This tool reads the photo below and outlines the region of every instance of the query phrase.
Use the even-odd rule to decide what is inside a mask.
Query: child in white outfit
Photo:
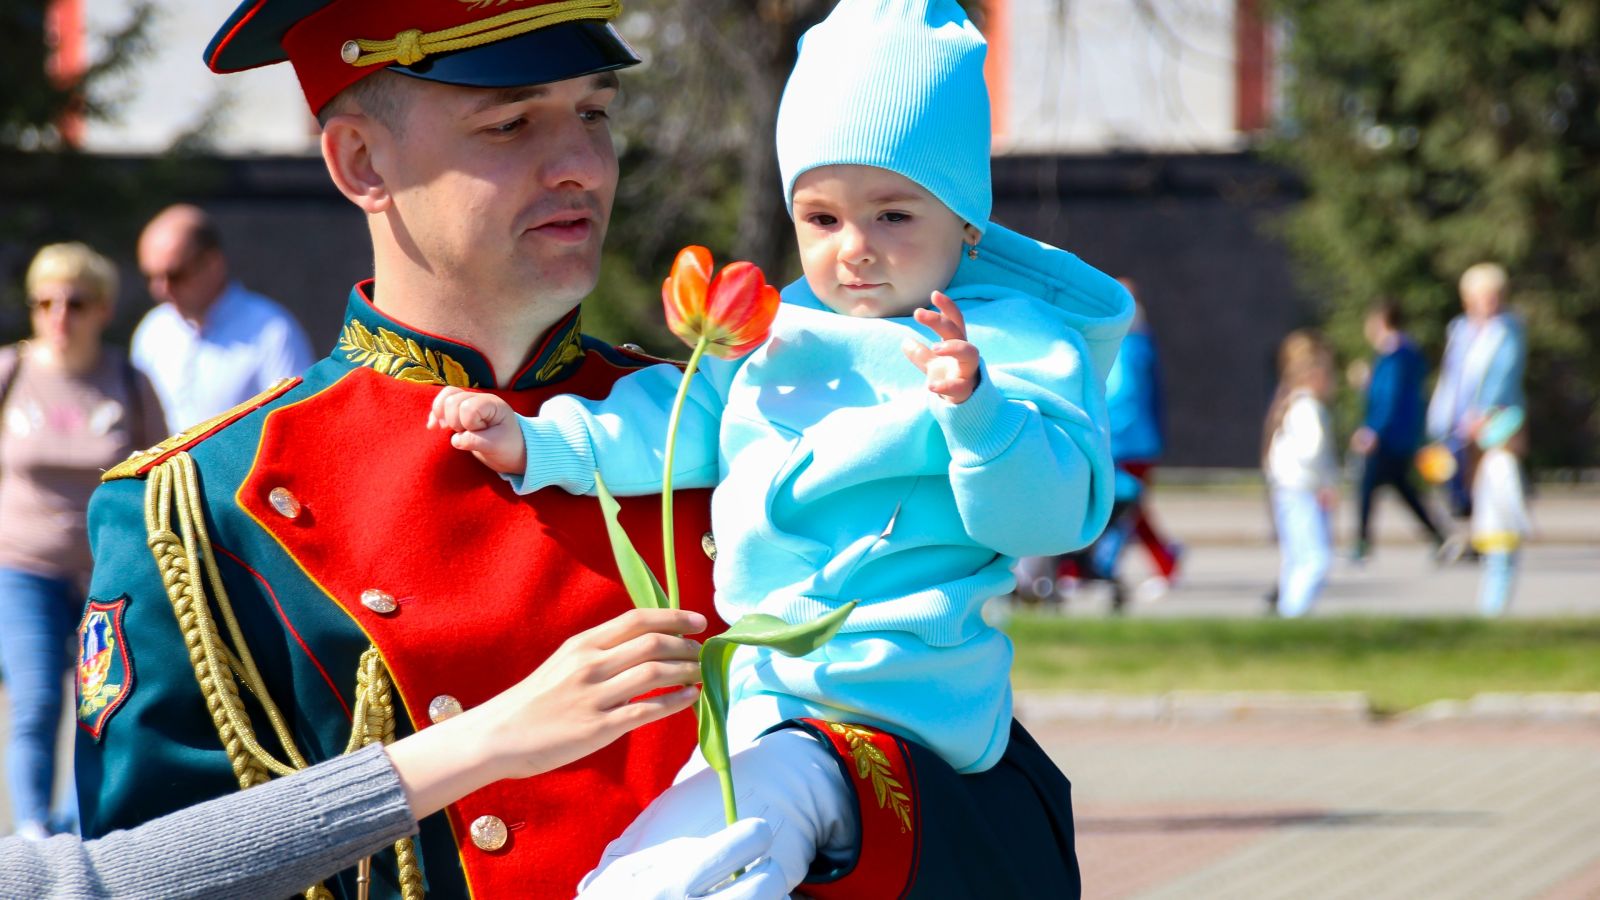
[[[1265,428],[1264,468],[1270,491],[1281,556],[1280,574],[1275,594],[1275,611],[1286,618],[1309,614],[1323,586],[1332,556],[1330,519],[1337,495],[1338,464],[1335,455],[1331,418],[1326,404],[1334,379],[1331,353],[1317,334],[1298,330],[1284,340],[1279,353],[1280,383]]]
[[[1482,557],[1483,576],[1480,583],[1479,610],[1484,617],[1497,617],[1505,613],[1513,593],[1520,545],[1531,529],[1524,499],[1519,459],[1510,446],[1521,431],[1525,414],[1520,407],[1504,407],[1493,412],[1480,427],[1476,441],[1483,453],[1475,471],[1472,492],[1471,541]]]

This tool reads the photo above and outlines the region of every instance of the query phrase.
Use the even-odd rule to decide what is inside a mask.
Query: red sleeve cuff
[[[903,741],[891,734],[857,725],[802,719],[795,723],[811,732],[834,751],[846,780],[856,797],[861,836],[855,860],[806,881],[802,891],[815,900],[843,900],[847,898],[903,898],[911,883],[920,848],[920,808],[911,756]]]

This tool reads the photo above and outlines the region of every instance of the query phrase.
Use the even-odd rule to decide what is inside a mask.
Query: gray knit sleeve
[[[55,900],[102,900],[106,898],[263,898],[291,896],[417,830],[398,777],[381,747],[374,745],[258,787],[182,810],[137,827],[87,842],[61,835],[39,843],[11,836],[0,840],[0,879],[4,895]]]

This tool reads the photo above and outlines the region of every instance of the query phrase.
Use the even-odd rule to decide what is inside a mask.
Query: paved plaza
[[[1154,495],[1154,517],[1163,533],[1186,546],[1179,584],[1156,602],[1133,603],[1127,614],[1145,616],[1261,616],[1265,610],[1264,596],[1275,581],[1278,563],[1264,491],[1256,487],[1158,489]],[[1467,563],[1439,564],[1396,499],[1385,495],[1376,510],[1373,553],[1358,566],[1340,552],[1314,615],[1368,614],[1377,615],[1458,616],[1475,614],[1479,567]],[[1542,488],[1531,507],[1536,533],[1522,552],[1516,591],[1508,615],[1520,617],[1600,616],[1600,488]],[[1110,605],[1106,586],[1091,583],[1070,597],[1063,611],[1070,615],[1104,615]],[[1147,558],[1138,544],[1129,544],[1123,581],[1132,589],[1149,573]],[[1354,504],[1347,500],[1339,505],[1336,535],[1343,552],[1354,534]]]
[[[1036,721],[1031,727],[1073,782],[1078,846],[1087,900],[1522,900],[1591,900],[1600,896],[1600,721],[1559,723],[1442,721],[1377,724],[1349,720],[1288,723],[1219,722],[1178,724]]]

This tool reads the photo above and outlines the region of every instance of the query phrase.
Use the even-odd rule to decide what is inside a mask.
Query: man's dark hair
[[[397,136],[401,135],[406,111],[402,87],[398,82],[406,76],[380,71],[364,78],[342,91],[324,106],[317,116],[320,125],[324,127],[336,115],[359,112],[377,121]]]
[[[1379,298],[1369,306],[1368,315],[1379,317],[1390,330],[1397,331],[1403,330],[1405,319],[1405,314],[1403,309],[1397,301],[1391,298]]]

